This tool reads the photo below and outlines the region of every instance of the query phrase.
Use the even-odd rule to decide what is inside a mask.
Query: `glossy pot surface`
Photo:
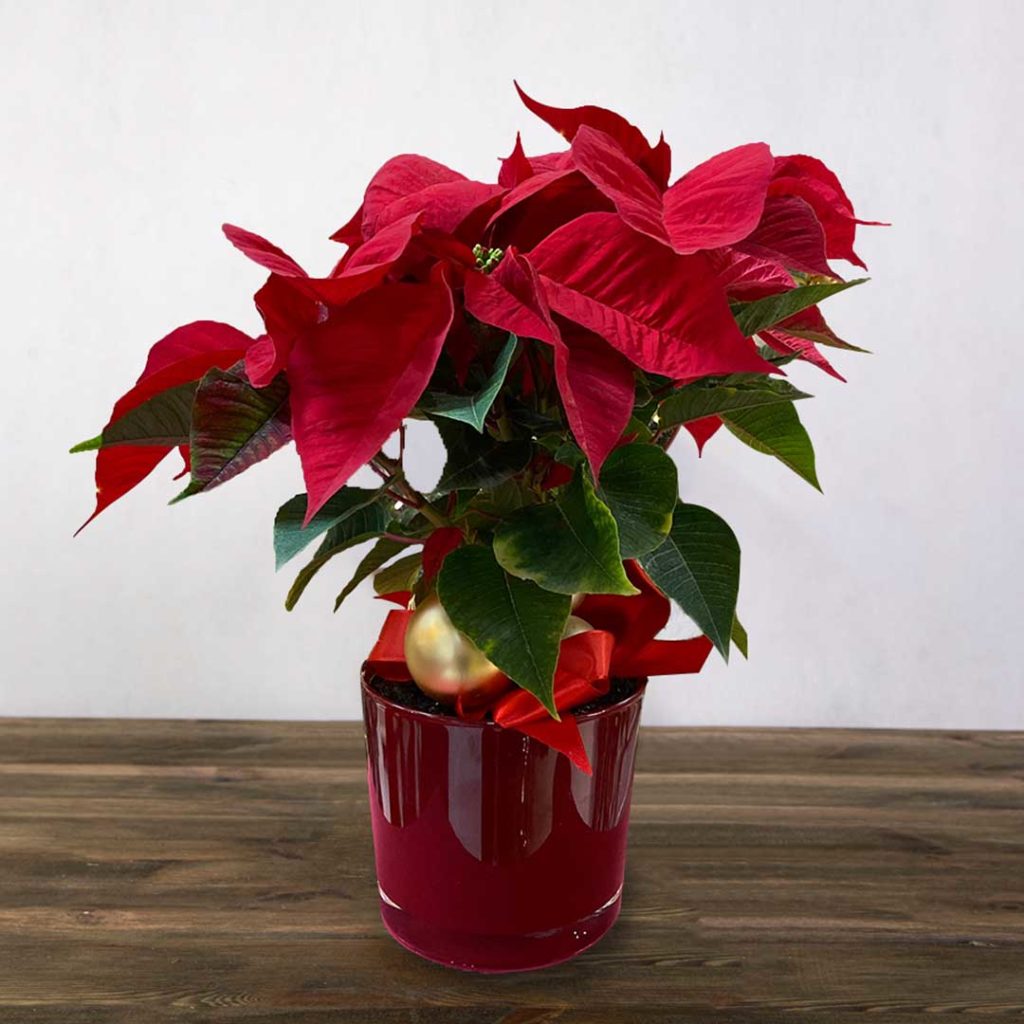
[[[398,942],[425,958],[461,969],[490,972],[526,970],[565,961],[597,941],[612,926],[620,909],[630,804],[643,687],[620,703],[577,717],[594,772],[589,776],[575,768],[565,756],[521,733],[485,722],[473,723],[405,708],[381,696],[363,679],[363,704],[367,746],[370,807],[383,923]]]

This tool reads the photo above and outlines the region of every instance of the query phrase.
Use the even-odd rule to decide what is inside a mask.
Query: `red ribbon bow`
[[[628,678],[699,672],[713,647],[706,635],[684,640],[659,640],[654,638],[669,621],[670,604],[636,561],[626,562],[627,575],[641,593],[633,596],[587,595],[575,612],[595,628],[563,640],[554,678],[554,703],[559,712],[567,711],[607,694],[611,677]],[[533,694],[516,686],[494,698],[488,706],[468,708],[457,702],[456,713],[465,720],[479,720],[489,713],[499,726],[516,729],[567,755],[578,768],[590,775],[591,768],[575,717],[569,713],[556,721]],[[392,682],[412,682],[404,657],[405,633],[412,611],[390,611],[364,668],[370,673]]]

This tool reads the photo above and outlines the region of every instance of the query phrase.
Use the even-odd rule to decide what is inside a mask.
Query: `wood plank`
[[[890,1024],[954,1015],[1024,1016],[1024,734],[834,730],[644,730],[635,796],[625,909],[618,925],[600,945],[574,962],[530,975],[477,978],[426,964],[397,947],[379,926],[366,805],[362,729],[355,723],[181,722],[0,719],[0,1022],[248,1021],[323,1024],[328,1021],[436,1024],[661,1024],[665,1022],[861,1021],[872,1012]]]

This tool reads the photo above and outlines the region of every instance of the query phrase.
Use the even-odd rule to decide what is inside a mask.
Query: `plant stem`
[[[423,503],[418,507],[418,511],[433,524],[437,527],[447,527],[451,525],[447,518],[437,511],[438,510],[423,498]]]
[[[388,482],[386,493],[416,510],[435,526],[442,527],[451,525],[448,519],[419,492],[412,487],[405,478],[404,471],[398,461],[387,456],[380,452],[370,462],[371,468],[380,476]]]
[[[423,541],[415,538],[401,536],[403,535],[386,532],[381,535],[382,539],[387,539],[399,543],[407,545],[418,545],[423,543]]]

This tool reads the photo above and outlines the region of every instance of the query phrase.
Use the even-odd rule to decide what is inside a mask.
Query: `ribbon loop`
[[[671,605],[636,561],[625,562],[627,575],[641,593],[633,596],[588,595],[576,611],[594,629],[563,639],[554,679],[554,705],[562,715],[554,719],[535,695],[519,687],[508,690],[483,707],[465,707],[458,701],[454,710],[459,717],[473,722],[489,716],[500,727],[515,729],[567,755],[575,766],[589,775],[592,770],[572,709],[606,695],[612,678],[645,678],[651,675],[696,673],[702,668],[713,646],[705,635],[683,640],[660,640],[655,638],[668,622]],[[392,609],[389,613],[364,668],[369,673],[390,682],[413,682],[404,655],[405,632],[413,612]]]

